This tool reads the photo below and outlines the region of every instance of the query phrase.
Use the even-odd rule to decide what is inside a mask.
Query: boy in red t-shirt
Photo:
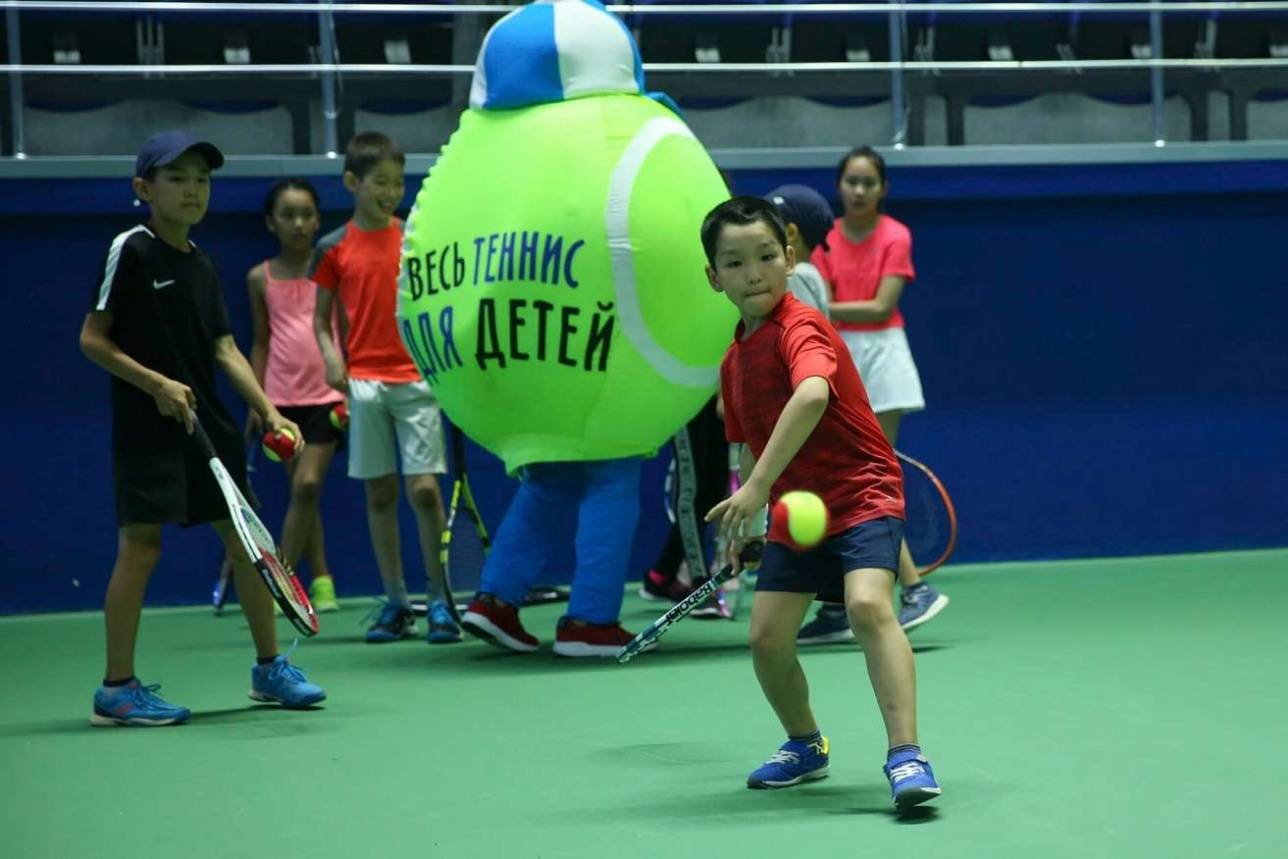
[[[788,293],[787,281],[796,260],[775,207],[760,198],[738,197],[716,206],[705,218],[701,231],[710,283],[739,309],[742,319],[720,369],[727,435],[730,442],[743,442],[742,488],[707,514],[732,541],[733,558],[763,522],[769,505],[788,490],[809,490],[821,496],[831,515],[826,538],[819,546],[799,554],[788,547],[781,524],[770,529],[759,572],[751,618],[750,641],[757,678],[789,737],[786,743],[747,779],[749,788],[780,788],[828,775],[829,749],[810,708],[807,681],[797,657],[796,632],[814,598],[844,601],[856,638],[861,643],[890,744],[885,769],[897,808],[911,807],[941,794],[931,768],[917,744],[914,654],[892,611],[892,596],[903,533],[904,506],[899,465],[872,411],[855,366],[838,334],[823,316]]]
[[[356,201],[351,221],[319,240],[309,275],[318,287],[312,326],[325,364],[326,382],[349,397],[349,476],[365,482],[369,532],[388,601],[365,637],[371,643],[391,642],[414,634],[415,624],[403,573],[397,508],[399,496],[399,456],[420,540],[429,600],[429,644],[459,642],[461,634],[445,601],[439,549],[446,514],[436,476],[447,471],[438,402],[405,350],[396,324],[397,277],[401,256],[402,222],[393,215],[404,195],[404,154],[389,138],[376,132],[357,135],[347,146],[343,180]],[[333,339],[333,307],[338,298],[348,322],[347,363]]]

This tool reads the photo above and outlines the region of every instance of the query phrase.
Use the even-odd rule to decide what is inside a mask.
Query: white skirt
[[[885,329],[866,331],[842,330],[841,335],[852,356],[868,395],[873,411],[878,414],[895,411],[906,412],[921,411],[925,405],[920,379],[903,327],[893,327]]]

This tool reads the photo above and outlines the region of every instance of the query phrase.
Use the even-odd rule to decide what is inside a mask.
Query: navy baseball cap
[[[833,225],[835,215],[827,200],[813,188],[798,184],[787,184],[774,189],[765,195],[765,199],[772,203],[778,210],[785,224],[795,223],[804,240],[811,248],[820,245],[826,246],[826,237]]]
[[[171,130],[158,133],[150,137],[143,145],[136,158],[135,177],[142,177],[151,170],[168,165],[190,150],[196,150],[205,158],[211,170],[217,169],[223,165],[225,160],[219,149],[209,142],[201,140],[184,130]]]

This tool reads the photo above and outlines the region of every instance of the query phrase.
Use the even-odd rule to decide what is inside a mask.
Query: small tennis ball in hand
[[[349,422],[349,413],[347,401],[341,401],[332,408],[329,414],[329,420],[333,427],[343,432],[348,430]]]
[[[826,535],[829,517],[826,506],[819,496],[809,491],[798,490],[784,493],[773,507],[771,529],[782,529],[786,531],[789,543],[794,549],[801,550],[812,548],[822,541]]]
[[[274,432],[269,432],[264,435],[262,442],[264,452],[266,457],[275,462],[288,461],[294,457],[296,452],[296,436],[288,429],[284,429]]]

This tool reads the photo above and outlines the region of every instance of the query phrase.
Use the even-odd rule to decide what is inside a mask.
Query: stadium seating
[[[969,109],[1020,103],[1052,94],[1076,94],[1111,104],[1149,104],[1152,77],[1147,69],[1013,70],[999,65],[1010,61],[1147,59],[1153,55],[1148,12],[943,13],[746,13],[757,2],[736,3],[745,13],[724,16],[631,12],[624,21],[637,37],[645,63],[766,64],[765,70],[734,74],[650,71],[648,86],[667,92],[684,105],[703,107],[760,98],[804,98],[835,106],[866,105],[889,98],[892,74],[882,70],[784,73],[768,66],[780,62],[885,62],[892,59],[890,28],[895,25],[898,57],[917,61],[999,63],[998,69],[905,71],[902,76],[908,107],[907,143],[924,143],[928,105],[943,99],[947,144],[966,145]],[[497,16],[335,13],[333,23],[335,57],[322,57],[321,18],[315,13],[190,13],[123,6],[121,13],[21,11],[21,61],[31,64],[139,66],[158,65],[308,64],[326,59],[369,65],[471,64],[483,31]],[[243,111],[248,103],[278,105],[290,112],[292,149],[300,155],[316,150],[320,75],[302,72],[257,77],[252,89],[216,75],[25,75],[22,84],[27,106],[69,111],[123,101],[175,101],[217,111]],[[1288,12],[1172,12],[1163,17],[1163,57],[1193,59],[1288,56]],[[1211,138],[1210,105],[1229,104],[1229,138],[1247,139],[1249,106],[1288,97],[1288,70],[1276,68],[1219,69],[1197,66],[1165,70],[1166,93],[1185,102],[1190,140]],[[342,75],[336,101],[338,138],[352,134],[359,110],[393,113],[422,111],[445,105],[462,106],[469,82],[462,76],[391,73]],[[0,115],[7,147],[12,119],[6,97]],[[670,0],[636,5],[674,6]]]

